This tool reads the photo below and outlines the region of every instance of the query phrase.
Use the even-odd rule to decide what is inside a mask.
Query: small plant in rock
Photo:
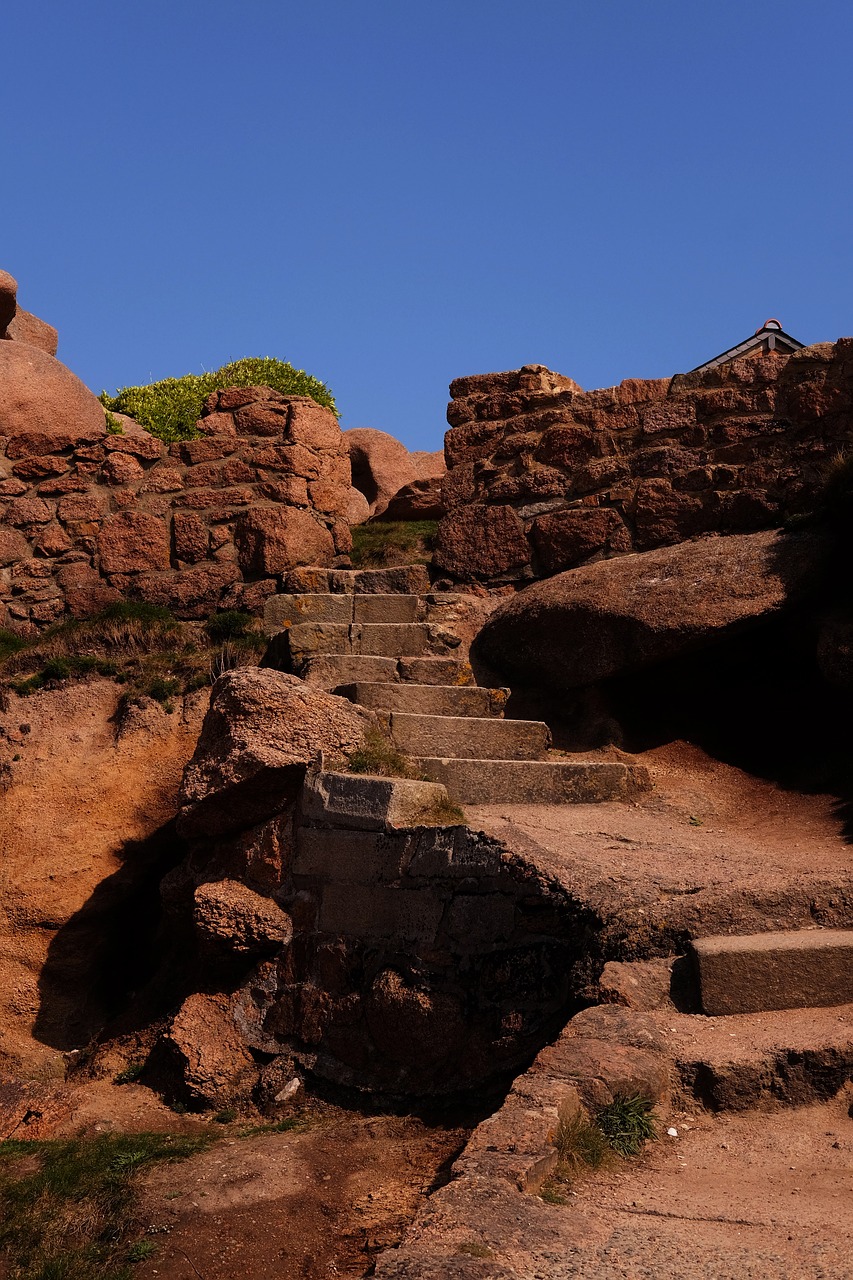
[[[597,1169],[606,1164],[611,1154],[611,1149],[604,1133],[598,1125],[589,1119],[583,1111],[579,1111],[559,1123],[555,1142],[560,1163],[560,1172],[565,1177],[570,1178],[585,1169]]]
[[[418,816],[418,824],[425,826],[448,826],[465,825],[466,821],[465,814],[462,808],[457,805],[447,797],[444,797]]]
[[[157,1246],[153,1240],[143,1239],[132,1244],[127,1254],[127,1261],[133,1264],[136,1264],[146,1260],[156,1252]]]
[[[205,630],[212,641],[219,642],[244,638],[251,631],[256,628],[256,620],[253,615],[237,610],[225,610],[213,614],[204,622]]]
[[[369,726],[365,731],[363,744],[349,755],[348,762],[349,772],[403,778],[416,778],[420,776],[412,765],[408,757],[396,747],[378,726]]]
[[[619,1156],[626,1158],[638,1154],[646,1142],[654,1139],[657,1135],[657,1127],[653,1111],[653,1103],[648,1098],[636,1094],[629,1096],[619,1096],[596,1114],[595,1123],[609,1145]]]
[[[123,434],[123,426],[117,417],[105,409],[105,417],[106,429],[108,433],[114,435]]]
[[[123,1085],[137,1081],[140,1077],[144,1069],[144,1061],[135,1061],[130,1063],[112,1079],[116,1085]]]

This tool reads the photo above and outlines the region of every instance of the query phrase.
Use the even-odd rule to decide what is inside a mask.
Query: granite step
[[[427,567],[421,564],[369,570],[340,570],[309,566],[296,568],[287,574],[284,584],[286,592],[294,594],[311,593],[358,594],[410,594],[421,596],[430,592],[431,586]]]
[[[392,658],[396,661],[402,657],[418,657],[427,652],[440,652],[446,647],[441,634],[425,623],[358,623],[302,622],[282,629],[273,636],[270,646],[281,668],[299,674],[308,659],[318,655],[360,655]]]
[[[328,654],[306,657],[297,673],[306,683],[312,684],[330,692],[362,682],[395,682],[398,677],[398,662],[395,658],[352,654]]]
[[[418,595],[386,594],[361,594],[305,593],[299,594],[280,594],[269,597],[265,604],[264,623],[267,634],[272,635],[287,627],[308,623],[347,625],[354,623],[416,623],[424,610]]]
[[[475,679],[470,665],[466,660],[444,656],[421,656],[417,657],[402,657],[397,665],[400,680],[407,683],[426,685],[438,685],[475,686]]]
[[[461,759],[466,762],[491,761],[542,761],[550,745],[551,737],[548,727],[543,722],[437,715],[410,714],[393,711],[389,716],[391,738],[400,750],[414,757],[435,757],[440,753],[442,758]]]
[[[432,716],[502,717],[509,690],[470,686],[417,684],[407,683],[360,682],[337,690],[352,701],[372,709]]]
[[[416,757],[413,762],[426,777],[445,786],[452,800],[463,805],[596,803],[606,801],[627,801],[650,789],[651,783],[645,767],[609,761],[572,761],[456,758],[445,757]]]
[[[839,1005],[853,1003],[853,930],[814,929],[745,935],[707,937],[694,940],[691,949],[697,975],[703,1013],[713,1016],[756,1013],[766,1011]]]

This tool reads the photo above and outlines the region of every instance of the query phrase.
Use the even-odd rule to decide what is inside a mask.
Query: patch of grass
[[[227,610],[214,613],[205,622],[205,630],[212,641],[219,643],[225,641],[245,638],[249,632],[255,629],[257,625],[257,620],[253,615],[235,610]]]
[[[575,1176],[584,1169],[598,1169],[606,1164],[611,1154],[611,1148],[603,1131],[599,1126],[588,1118],[584,1112],[580,1111],[561,1121],[558,1127],[555,1143],[559,1158],[561,1176],[569,1178]]]
[[[236,1117],[237,1113],[235,1109],[231,1108],[226,1108],[214,1114],[212,1118],[215,1122],[223,1125],[232,1123]]]
[[[438,521],[386,521],[376,520],[352,528],[353,547],[351,553],[351,559],[355,568],[385,567],[413,563],[427,563],[431,561],[438,527]]]
[[[8,1280],[126,1280],[130,1275],[126,1262],[141,1261],[149,1254],[144,1241],[128,1244],[128,1238],[140,1228],[136,1220],[137,1203],[133,1180],[142,1169],[155,1162],[182,1160],[206,1148],[213,1139],[207,1135],[174,1135],[145,1133],[133,1135],[105,1134],[92,1138],[31,1142],[9,1141],[0,1143],[0,1250],[8,1266]]]
[[[561,1206],[566,1205],[568,1202],[563,1192],[562,1188],[564,1184],[559,1178],[551,1178],[544,1184],[539,1193],[540,1198],[547,1204]]]
[[[488,1246],[476,1241],[464,1242],[458,1245],[456,1251],[459,1254],[482,1259],[494,1257],[493,1251]]]
[[[429,826],[449,826],[464,825],[466,821],[463,809],[450,800],[449,797],[444,797],[418,817],[418,825]]]
[[[646,1142],[654,1139],[657,1135],[657,1126],[653,1111],[653,1103],[647,1098],[636,1095],[618,1097],[596,1114],[595,1123],[609,1145],[619,1156],[626,1158],[638,1154]]]
[[[139,1079],[142,1074],[145,1065],[144,1061],[141,1060],[130,1063],[112,1079],[116,1085],[123,1085],[134,1082]]]
[[[248,1138],[264,1134],[292,1132],[300,1133],[305,1132],[312,1127],[312,1118],[308,1113],[300,1112],[288,1116],[280,1120],[266,1124],[248,1126],[240,1130],[237,1136],[241,1138]]]
[[[135,1264],[142,1262],[153,1255],[157,1251],[157,1246],[154,1241],[147,1239],[143,1239],[133,1243],[129,1249],[127,1255],[128,1262]]]
[[[126,686],[124,706],[144,696],[157,699],[169,712],[178,696],[208,685],[224,670],[257,663],[267,640],[252,615],[238,613],[214,615],[212,627],[203,622],[181,622],[162,606],[132,601],[119,601],[86,620],[67,619],[31,640],[0,631],[0,681],[5,680],[21,696],[91,674],[111,677]],[[244,632],[220,645],[210,635],[223,625],[217,620],[226,617],[225,629]],[[3,644],[6,633],[12,638]]]
[[[196,427],[205,400],[213,391],[231,386],[267,386],[288,395],[308,396],[338,415],[334,397],[321,381],[283,361],[273,358],[258,358],[241,359],[214,371],[163,380],[144,386],[121,388],[111,397],[105,390],[99,397],[106,410],[124,413],[132,417],[155,436],[166,442],[192,438],[198,434]]]
[[[348,756],[348,770],[354,773],[403,778],[416,778],[420,777],[407,756],[397,748],[377,726],[369,726],[365,731],[363,744]]]

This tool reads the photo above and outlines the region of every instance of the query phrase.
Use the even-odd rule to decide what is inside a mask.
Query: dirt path
[[[141,1280],[266,1280],[326,1280],[331,1276],[364,1277],[377,1250],[397,1245],[423,1200],[463,1145],[468,1129],[432,1125],[413,1117],[368,1117],[328,1107],[314,1113],[306,1132],[266,1133],[251,1137],[228,1136],[205,1153],[181,1164],[160,1166],[146,1178],[142,1219],[158,1251],[134,1273]]]

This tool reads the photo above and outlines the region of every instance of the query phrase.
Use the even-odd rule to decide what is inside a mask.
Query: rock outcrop
[[[513,584],[551,575],[589,561],[673,544],[708,533],[738,533],[779,527],[789,516],[809,511],[818,499],[830,459],[853,443],[853,338],[805,348],[789,356],[745,357],[720,366],[668,379],[624,381],[616,387],[588,392],[539,365],[511,372],[458,379],[452,384],[445,449],[448,471],[442,490],[447,514],[440,527],[435,563],[453,579]]]
[[[444,513],[441,497],[441,483],[446,469],[442,452],[411,452],[399,441],[387,433],[370,428],[355,428],[344,433],[351,460],[353,486],[366,498],[369,516],[396,520],[437,519]]]
[[[0,338],[36,347],[51,356],[55,356],[58,342],[57,331],[47,323],[17,305],[17,281],[7,272],[0,270]]]
[[[224,674],[215,684],[195,753],[186,768],[181,791],[179,830],[187,836],[216,835],[249,827],[279,813],[295,800],[307,768],[321,751],[343,754],[355,750],[362,742],[365,727],[373,721],[370,713],[347,701],[292,676],[267,668],[240,668]]]
[[[819,590],[827,575],[831,546],[829,538],[817,533],[780,534],[773,531],[704,539],[579,567],[530,586],[491,613],[475,642],[472,657],[512,682],[564,689],[579,688],[710,644],[799,604]]]

